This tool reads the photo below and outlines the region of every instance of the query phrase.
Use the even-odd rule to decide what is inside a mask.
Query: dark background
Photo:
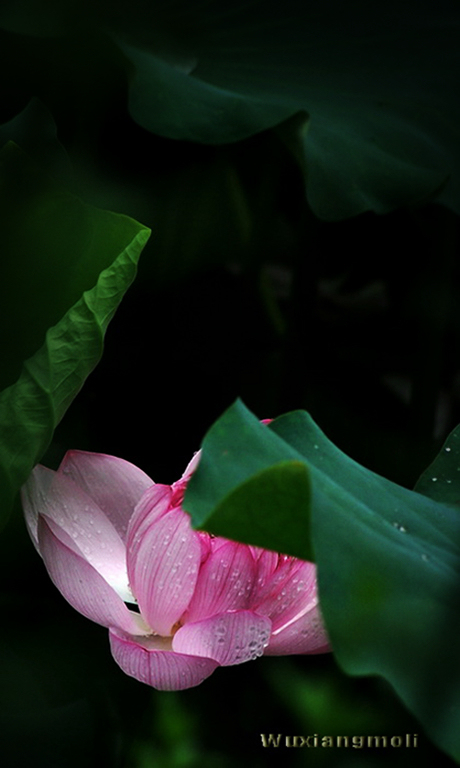
[[[86,40],[84,57],[79,39],[48,42],[1,32],[0,58],[11,74],[2,87],[2,122],[11,118],[37,95],[51,112],[72,167],[66,182],[88,202],[133,216],[153,229],[151,239],[141,258],[137,280],[127,294],[107,333],[104,357],[63,420],[42,463],[55,468],[69,447],[119,455],[144,469],[157,483],[177,480],[212,422],[239,396],[259,418],[273,417],[292,409],[307,409],[331,440],[363,465],[410,488],[460,418],[458,219],[434,203],[381,216],[370,213],[339,223],[318,222],[306,205],[302,175],[286,133],[273,129],[231,146],[207,147],[155,137],[133,123],[126,109],[127,79],[112,49],[102,57],[99,41]],[[84,766],[187,768],[244,765],[378,766],[391,759],[397,764],[450,765],[450,761],[438,753],[382,680],[346,678],[331,656],[268,659],[220,670],[198,688],[180,693],[158,693],[123,675],[109,656],[107,632],[74,612],[55,590],[27,537],[18,508],[2,534],[1,599],[4,620],[0,638],[1,765],[61,768]],[[260,734],[401,734],[420,733],[418,750],[263,749]]]

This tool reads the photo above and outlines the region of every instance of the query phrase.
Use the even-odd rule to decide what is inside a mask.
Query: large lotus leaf
[[[55,427],[101,356],[105,330],[125,292],[134,278],[137,261],[149,235],[149,230],[129,218],[93,208],[61,189],[14,145],[8,144],[0,154],[0,174],[2,250],[0,320],[2,327],[2,384],[5,388],[0,394],[0,518],[5,519],[17,491],[48,446]]]
[[[292,114],[292,107],[268,102],[262,98],[243,95],[230,88],[223,88],[191,75],[197,62],[184,60],[172,65],[151,53],[120,43],[122,49],[135,66],[137,74],[134,79],[129,102],[131,114],[142,126],[160,135],[170,138],[214,144],[232,142],[277,125]]]
[[[93,287],[100,272],[111,265],[118,254],[138,236],[140,225],[132,219],[92,207],[56,184],[53,178],[16,146],[9,142],[0,153],[0,223],[2,254],[0,269],[0,324],[5,330],[0,341],[2,364],[0,372],[0,389],[12,383],[20,373],[22,362],[41,346],[47,329],[56,323],[81,296],[84,291]]]
[[[194,20],[188,3],[191,32],[186,51],[192,72],[180,75],[184,90],[188,78],[191,103],[183,98],[168,112],[175,120],[175,135],[207,142],[212,129],[214,142],[228,141],[228,122],[233,123],[235,136],[241,138],[253,132],[250,123],[227,109],[224,121],[214,120],[212,128],[201,126],[193,117],[199,83],[201,98],[210,97],[209,84],[213,87],[216,108],[224,93],[245,97],[248,109],[254,102],[268,105],[274,114],[283,109],[292,114],[302,109],[310,115],[310,127],[304,138],[308,198],[313,209],[321,218],[338,219],[370,209],[380,213],[405,204],[417,204],[439,190],[438,199],[460,211],[459,182],[457,71],[459,66],[455,17],[458,24],[458,9],[451,4],[412,3],[402,11],[399,2],[380,3],[380,13],[375,4],[330,2],[312,3],[231,3],[223,7],[217,2],[196,5]],[[151,130],[164,130],[165,117],[146,87],[149,64],[133,57],[139,73],[133,83],[132,108],[134,117]],[[155,83],[161,93],[180,78],[171,65]],[[260,119],[259,130],[267,127],[267,121]],[[173,35],[173,25],[168,19],[169,33]]]
[[[311,2],[254,0],[250,4],[241,0],[178,0],[172,4],[159,0],[147,4],[139,0],[116,4],[103,0],[43,4],[37,0],[5,0],[0,11],[0,25],[9,30],[35,34],[83,32],[96,26],[112,33],[134,65],[130,102],[133,117],[149,130],[175,138],[216,143],[239,140],[301,111],[310,115],[310,128],[303,138],[306,166],[307,195],[313,211],[323,219],[341,219],[370,209],[382,213],[400,206],[418,204],[434,198],[460,213],[459,166],[458,28],[460,15],[459,5],[448,0],[410,0],[402,5],[398,0],[344,3],[340,0],[315,0]]]
[[[311,491],[309,473],[302,456],[292,449],[266,426],[260,424],[241,402],[237,402],[233,408],[229,409],[205,437],[199,467],[190,480],[186,497],[186,509],[191,512],[194,524],[221,536],[247,541],[258,546],[289,552],[305,559],[312,559],[309,532],[309,504]],[[283,510],[284,526],[279,526],[279,510],[281,506]],[[238,449],[243,442],[245,447],[243,452]]]
[[[264,529],[264,546],[296,555],[311,535],[318,571],[321,604],[335,654],[345,671],[355,675],[380,675],[389,681],[409,709],[418,717],[435,743],[460,760],[460,655],[457,644],[460,627],[460,516],[458,507],[445,502],[453,499],[440,496],[437,500],[399,486],[360,466],[334,446],[305,412],[295,412],[275,420],[268,428],[263,426],[238,402],[213,426],[203,442],[203,458],[189,484],[184,503],[198,527],[237,538],[245,525],[244,541],[260,544],[260,529]],[[305,464],[312,490],[295,519],[291,512],[292,476],[288,469],[294,459]],[[277,494],[261,496],[259,504],[251,490],[258,485],[260,473],[277,471]],[[458,477],[456,463],[444,472]],[[287,470],[284,477],[281,461],[284,452]],[[206,495],[203,490],[209,483],[212,491]],[[276,444],[276,457],[271,453]]]

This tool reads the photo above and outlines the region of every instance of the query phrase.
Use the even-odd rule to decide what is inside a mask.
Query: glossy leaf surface
[[[460,710],[460,658],[456,641],[460,628],[460,516],[458,510],[439,497],[435,500],[397,485],[360,466],[333,445],[305,412],[294,412],[275,420],[268,428],[260,425],[238,402],[212,427],[203,444],[203,458],[189,487],[184,504],[201,527],[218,532],[224,518],[226,537],[241,532],[244,518],[246,541],[259,544],[261,527],[271,535],[265,538],[265,546],[278,550],[286,544],[286,518],[291,519],[291,475],[279,463],[275,466],[270,448],[276,434],[277,463],[283,451],[288,462],[295,451],[311,479],[311,495],[297,515],[302,524],[291,525],[288,554],[308,551],[308,517],[311,515],[311,538],[318,568],[321,605],[336,656],[346,671],[352,674],[377,674],[387,679],[439,746],[458,758],[460,754],[457,724]],[[267,493],[258,503],[251,494],[251,483],[257,483],[258,476],[250,473],[257,462],[264,465],[268,478],[275,467],[279,483],[277,496]],[[239,468],[247,461],[248,475],[239,486],[232,471],[226,472],[226,457],[236,455]],[[200,491],[208,480],[214,489],[214,508]],[[208,447],[220,447],[213,455]]]

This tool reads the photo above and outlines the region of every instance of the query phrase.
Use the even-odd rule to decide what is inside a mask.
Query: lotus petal
[[[116,592],[87,561],[64,544],[52,531],[45,517],[40,517],[38,524],[38,533],[40,549],[48,572],[54,584],[65,598],[75,609],[94,622],[107,627],[116,627],[133,634],[140,634],[150,631],[144,624],[140,615],[130,611]]]
[[[225,612],[204,620],[192,623],[187,623],[178,630],[173,638],[173,651],[212,658],[223,666],[239,664],[255,658],[262,655],[269,641],[271,628],[270,620],[245,609],[244,611]]]
[[[142,614],[153,631],[162,636],[170,635],[173,625],[177,623],[188,606],[194,591],[201,559],[201,545],[198,535],[191,528],[189,516],[180,509],[174,509],[159,518],[155,517],[153,522],[142,534],[135,549],[128,547],[128,570],[131,588],[138,602]]]
[[[111,650],[115,660],[124,672],[140,681],[162,691],[173,691],[186,689],[200,684],[203,680],[211,675],[218,665],[213,659],[173,652],[167,648],[170,642],[162,638],[149,637],[145,638],[133,637],[111,629],[109,634]]]
[[[317,604],[315,604],[302,615],[279,630],[272,633],[269,644],[265,651],[265,655],[319,654],[331,651],[327,633]]]
[[[226,541],[224,545],[211,553],[201,567],[193,596],[186,614],[186,622],[194,622],[227,611],[248,608],[252,588],[256,570],[253,556],[248,547],[231,541]]]
[[[138,502],[145,491],[153,485],[153,481],[141,470],[129,462],[119,458],[102,454],[73,450],[67,452],[58,470],[58,474],[63,474],[69,477],[92,498],[109,519],[123,540],[125,540],[129,521]]]

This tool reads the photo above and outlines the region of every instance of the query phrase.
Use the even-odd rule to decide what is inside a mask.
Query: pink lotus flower
[[[315,566],[311,563],[192,530],[189,517],[181,507],[186,485],[200,458],[196,453],[181,479],[171,486],[155,484],[146,474],[129,462],[107,455],[69,451],[56,473],[38,464],[21,492],[29,533],[56,587],[73,607],[88,618],[108,628],[112,654],[125,673],[160,690],[177,690],[195,686],[209,676],[217,667],[238,664],[263,655],[319,653],[330,650],[318,606]]]

